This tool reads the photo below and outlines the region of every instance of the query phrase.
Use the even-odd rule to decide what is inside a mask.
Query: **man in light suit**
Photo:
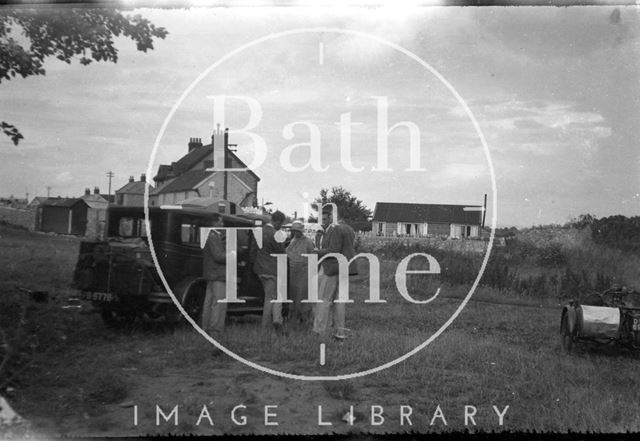
[[[264,226],[262,230],[262,247],[260,248],[255,244],[254,249],[256,252],[253,269],[258,276],[262,283],[265,295],[262,319],[262,325],[265,329],[271,325],[278,335],[283,333],[282,303],[270,303],[277,298],[277,258],[270,254],[286,254],[285,248],[283,244],[284,240],[280,241],[276,241],[276,234],[284,222],[285,218],[284,214],[278,210],[271,215],[271,221]]]
[[[226,278],[226,251],[225,238],[222,231],[210,230],[203,252],[203,276],[207,281],[206,292],[202,314],[202,325],[204,330],[216,339],[224,329],[225,320],[226,316],[227,304],[218,302],[225,298],[226,290],[225,280]],[[222,217],[218,216],[211,225],[213,227],[223,227],[223,222]]]
[[[315,311],[313,331],[320,335],[326,334],[329,330],[332,320],[333,322],[333,338],[340,340],[346,339],[345,314],[345,303],[335,303],[338,294],[339,280],[337,259],[331,256],[322,261],[318,273],[318,293],[321,303],[315,304]],[[322,237],[318,254],[319,258],[331,253],[338,253],[343,255],[349,260],[353,258],[355,254],[354,244],[355,240],[355,232],[342,218],[342,213],[338,212],[338,224],[332,224],[330,211],[323,210],[322,217],[322,225],[324,229],[324,233]]]

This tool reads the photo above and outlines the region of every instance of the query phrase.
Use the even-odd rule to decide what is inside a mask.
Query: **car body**
[[[593,293],[581,301],[572,300],[563,307],[561,315],[560,330],[563,350],[571,352],[577,342],[591,342],[601,344],[615,344],[632,349],[640,349],[640,293],[632,289],[620,288],[613,288],[600,293]]]
[[[78,290],[81,298],[92,301],[101,314],[107,325],[133,322],[137,318],[175,323],[181,319],[181,314],[168,293],[152,258],[143,207],[111,206],[107,211],[106,240],[82,241],[74,274],[73,287]],[[210,226],[214,219],[222,217],[225,227],[259,228],[262,221],[259,216],[239,216],[223,214],[204,209],[175,207],[149,207],[149,218],[153,248],[164,278],[177,300],[192,318],[200,320],[206,285],[206,281],[203,277],[203,254],[200,241],[200,228]],[[237,271],[238,297],[246,303],[232,303],[228,305],[228,314],[261,313],[264,295],[260,281],[252,270],[249,260],[254,242],[251,238],[252,231],[247,229],[237,230]]]

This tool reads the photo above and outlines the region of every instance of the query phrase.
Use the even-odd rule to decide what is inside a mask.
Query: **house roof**
[[[91,208],[105,208],[108,206],[108,202],[102,195],[98,194],[88,194],[90,195],[85,195],[80,198],[82,200]]]
[[[101,197],[107,201],[111,203],[114,203],[115,201],[115,194],[107,195],[109,194],[100,194]]]
[[[480,210],[483,206],[475,205],[426,204],[377,202],[375,207],[373,217],[373,221],[391,222],[406,222],[421,223],[425,222],[438,223],[449,223],[479,225],[482,220],[482,211],[465,211],[464,207],[472,207]]]
[[[46,206],[51,207],[64,207],[69,208],[79,202],[85,202],[78,198],[63,198],[60,197],[56,198],[48,198],[40,205],[44,207]]]
[[[163,164],[159,166],[157,175],[153,179],[157,181],[165,180],[174,176],[179,176],[189,171],[197,164],[205,158],[213,156],[213,144],[208,144],[197,147],[193,149],[177,161],[169,165]],[[234,159],[240,164],[240,168],[247,168],[247,165],[232,151],[227,149],[228,157]],[[246,170],[257,180],[261,180],[251,169]]]
[[[189,171],[179,176],[165,186],[154,192],[154,194],[169,193],[188,191],[193,190],[195,186],[207,178],[213,175],[213,172],[202,170],[192,170],[194,171]]]
[[[35,196],[27,206],[34,206],[42,204],[42,203],[48,199],[47,197],[41,196],[43,197]]]
[[[172,172],[172,168],[170,165],[162,164],[160,164],[158,169],[158,173],[157,174],[153,179],[157,181],[162,181],[175,176]]]
[[[144,194],[146,185],[149,185],[150,193],[153,189],[153,186],[142,181],[137,181],[135,182],[129,182],[115,192],[121,194],[125,193],[128,194]]]
[[[194,197],[180,202],[180,205],[184,207],[192,207],[203,208],[212,210],[217,211],[218,205],[222,204],[226,206],[231,205],[236,205],[236,209],[240,212],[243,210],[237,208],[236,204],[230,201],[226,201],[221,199],[216,199],[209,197]]]

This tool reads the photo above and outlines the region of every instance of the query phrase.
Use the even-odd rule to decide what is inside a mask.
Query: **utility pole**
[[[50,186],[46,186],[47,192],[47,198],[51,197],[50,196],[50,191],[52,187]]]
[[[483,211],[482,218],[482,228],[486,227],[485,226],[485,222],[487,205],[487,195],[485,192],[484,197]]]
[[[111,190],[111,181],[114,176],[114,172],[110,171],[106,173],[106,175],[109,179],[108,190],[108,202],[110,202]]]

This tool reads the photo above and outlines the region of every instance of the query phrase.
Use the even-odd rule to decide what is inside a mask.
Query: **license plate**
[[[640,331],[640,318],[633,318],[632,329],[634,331]]]
[[[82,298],[80,299],[95,301],[110,302],[116,300],[114,295],[110,293],[94,292],[82,292],[80,297]]]

